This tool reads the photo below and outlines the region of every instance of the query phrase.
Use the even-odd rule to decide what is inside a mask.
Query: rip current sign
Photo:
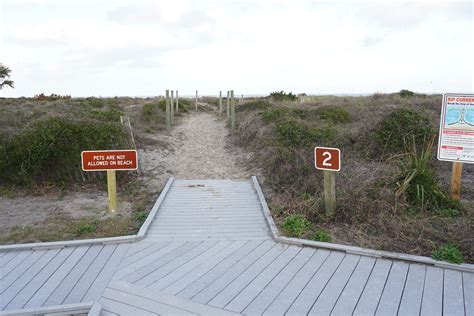
[[[316,169],[334,171],[340,171],[341,167],[341,156],[339,148],[323,147],[315,147],[314,151],[315,161],[315,165]]]
[[[440,120],[440,126],[438,148],[437,156],[439,160],[448,161],[470,163],[474,163],[474,94],[457,94],[447,93],[443,95],[442,108]]]
[[[82,167],[83,171],[96,171],[119,170],[137,170],[137,150],[104,150],[102,151],[84,151],[81,153],[82,161]]]

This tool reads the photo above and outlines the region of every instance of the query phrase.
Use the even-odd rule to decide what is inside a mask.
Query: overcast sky
[[[77,96],[150,96],[163,94],[164,89],[178,89],[181,95],[192,94],[196,89],[207,95],[234,89],[237,94],[266,94],[275,90],[281,90],[313,94],[393,92],[404,88],[420,92],[474,92],[473,1],[416,2],[361,1],[213,1],[69,0],[0,0],[0,62],[10,67],[17,88],[0,90],[0,96],[30,96],[40,93],[56,93]]]

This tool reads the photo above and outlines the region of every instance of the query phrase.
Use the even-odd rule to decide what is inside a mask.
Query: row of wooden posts
[[[179,112],[179,105],[178,90],[165,90],[166,110],[166,129],[169,135],[174,119],[174,115]],[[234,90],[229,90],[231,91],[227,91],[226,104],[226,115],[227,123],[234,131],[236,126],[235,109],[234,94]],[[222,91],[219,91],[219,115],[222,115],[223,110],[223,106]],[[196,90],[195,101],[195,111],[198,112],[198,90]],[[239,100],[239,104],[243,102],[243,96],[242,94]]]
[[[178,90],[175,91],[171,90],[166,90],[165,93],[165,101],[166,107],[165,105],[166,117],[166,129],[169,135],[171,128],[171,126],[174,120],[174,115],[179,112],[179,101]]]

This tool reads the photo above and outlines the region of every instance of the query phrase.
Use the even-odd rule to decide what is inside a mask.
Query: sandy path
[[[150,140],[150,144],[138,150],[142,174],[140,178],[144,184],[144,188],[155,197],[161,190],[170,176],[183,179],[207,179],[212,178],[219,179],[226,178],[235,179],[248,178],[257,172],[248,169],[246,165],[249,155],[238,149],[228,146],[226,138],[229,132],[223,121],[218,119],[215,115],[204,112],[188,114],[178,120],[169,137],[162,132],[145,135]],[[63,214],[77,218],[86,216],[107,217],[107,196],[105,184],[103,190],[54,193],[34,196],[21,194],[14,197],[0,196],[0,232],[4,232],[13,227],[34,225],[43,221],[51,216]],[[122,214],[128,214],[133,206],[121,196],[119,191],[119,204]]]
[[[184,116],[178,120],[169,137],[162,132],[143,136],[150,139],[150,144],[139,150],[139,156],[142,173],[140,178],[144,185],[143,189],[148,191],[153,196],[157,196],[170,176],[184,179],[219,178],[247,178],[256,173],[248,170],[245,166],[249,156],[240,150],[228,146],[226,139],[228,132],[224,122],[212,114],[201,112]],[[0,196],[0,233],[16,226],[22,227],[37,224],[53,216],[63,214],[77,218],[86,216],[107,217],[107,197],[105,183],[102,191],[50,193],[36,196],[26,195],[18,195],[14,197]],[[126,215],[131,212],[132,206],[121,194],[119,189],[119,206],[122,214]]]
[[[225,178],[237,179],[250,177],[253,173],[246,166],[249,155],[240,150],[227,145],[228,130],[224,122],[213,115],[205,112],[189,115],[176,127],[172,130],[171,137],[161,136],[159,140],[167,142],[169,148],[165,149],[161,148],[148,149],[140,152],[142,165],[147,176],[146,177],[151,187],[161,187],[164,181],[171,176],[184,179]]]

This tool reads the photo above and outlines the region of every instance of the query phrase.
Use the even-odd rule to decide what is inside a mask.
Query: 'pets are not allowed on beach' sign
[[[118,170],[137,170],[137,150],[104,150],[102,151],[84,151],[81,153],[82,161],[82,169],[85,171],[95,171]]]

